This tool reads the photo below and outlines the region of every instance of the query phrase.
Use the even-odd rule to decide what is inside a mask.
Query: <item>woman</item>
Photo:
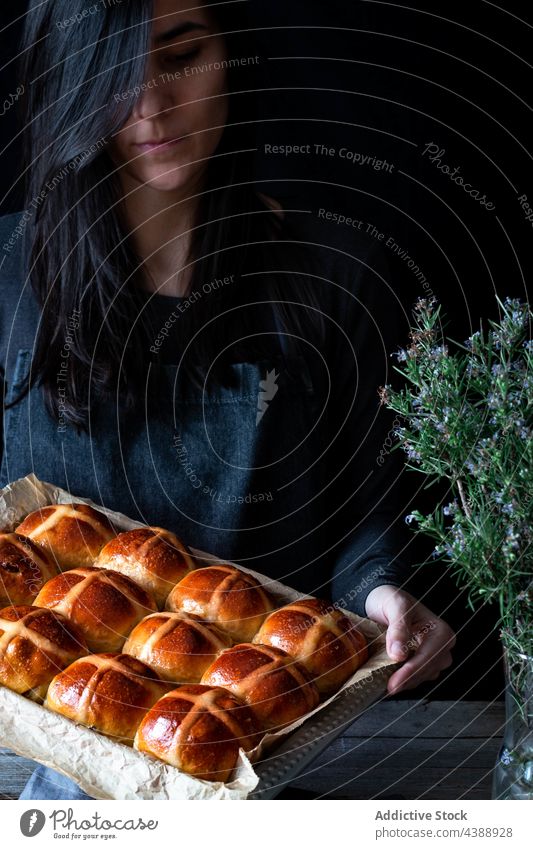
[[[253,187],[253,113],[249,103],[250,73],[257,70],[240,3],[188,9],[185,0],[107,4],[91,16],[82,15],[84,2],[35,1],[26,21],[23,78],[27,80],[26,147],[28,202],[24,214],[3,219],[1,361],[7,390],[1,486],[30,472],[146,523],[171,527],[189,544],[248,566],[310,594],[332,596],[338,603],[387,626],[387,650],[393,660],[407,660],[414,644],[418,649],[388,681],[390,694],[435,678],[449,665],[455,637],[449,626],[401,587],[408,570],[401,557],[405,541],[396,498],[398,463],[384,448],[391,423],[377,401],[377,387],[387,379],[387,356],[394,333],[394,305],[379,256],[358,235],[347,252],[324,245],[324,231],[309,212],[286,210]],[[86,798],[73,782],[39,767],[20,798]]]

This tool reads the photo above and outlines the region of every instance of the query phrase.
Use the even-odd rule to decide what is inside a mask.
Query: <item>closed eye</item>
[[[186,53],[176,54],[168,54],[162,58],[165,64],[183,64],[191,61],[199,55],[201,49],[197,48]]]

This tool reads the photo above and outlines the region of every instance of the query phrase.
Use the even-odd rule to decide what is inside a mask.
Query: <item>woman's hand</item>
[[[437,679],[443,670],[452,664],[451,650],[456,642],[456,636],[450,626],[409,593],[391,585],[382,585],[370,591],[365,603],[367,617],[381,624],[387,625],[386,640],[387,654],[395,661],[407,660],[389,679],[387,689],[389,694],[397,693],[401,690],[414,688],[424,681]]]

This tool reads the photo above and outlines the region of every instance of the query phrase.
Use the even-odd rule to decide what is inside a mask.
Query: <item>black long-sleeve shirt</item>
[[[78,435],[69,427],[61,429],[46,411],[40,388],[34,387],[27,398],[4,414],[0,486],[30,473],[146,523],[171,528],[190,545],[244,565],[309,594],[333,597],[340,605],[365,616],[365,599],[373,588],[387,582],[400,587],[410,570],[403,551],[407,541],[398,481],[403,466],[398,452],[390,453],[392,416],[379,406],[378,387],[388,382],[401,314],[377,243],[355,231],[340,235],[339,227],[324,224],[314,212],[287,214],[310,259],[327,332],[323,350],[310,345],[289,363],[274,356],[257,360],[243,354],[231,367],[232,385],[198,390],[188,386],[180,369],[177,342],[185,299],[146,295],[146,306],[154,331],[154,348],[163,364],[167,388],[157,396],[147,391],[145,409],[134,417],[117,407],[93,406],[90,433]],[[26,278],[22,237],[14,235],[24,214],[0,218],[0,372],[9,400],[30,367],[40,311]],[[64,334],[76,332],[74,324]]]

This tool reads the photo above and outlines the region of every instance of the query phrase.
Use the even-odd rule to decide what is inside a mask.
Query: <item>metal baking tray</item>
[[[353,691],[347,690],[341,693],[337,699],[293,732],[266,757],[254,763],[254,770],[261,780],[256,788],[247,799],[273,799],[287,786],[299,776],[304,770],[372,704],[387,693],[386,684],[393,671],[402,664],[396,663],[373,672],[372,681]]]

